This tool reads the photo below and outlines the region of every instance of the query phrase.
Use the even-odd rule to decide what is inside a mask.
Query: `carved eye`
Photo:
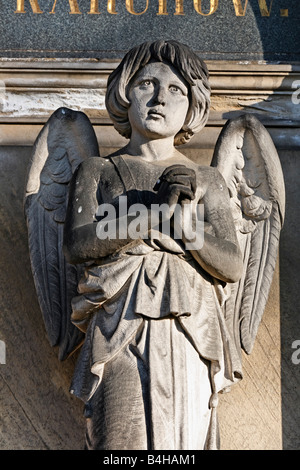
[[[147,87],[151,86],[152,83],[150,79],[145,79],[147,80],[143,80],[141,83],[141,86]]]
[[[175,85],[171,85],[169,88],[169,90],[173,93],[182,93],[181,89],[177,86]]]

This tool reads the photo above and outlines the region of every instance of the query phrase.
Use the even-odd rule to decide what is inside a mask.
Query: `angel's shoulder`
[[[211,166],[197,165],[196,173],[198,182],[200,183],[202,187],[205,187],[208,192],[213,191],[220,190],[224,189],[225,182],[223,177],[217,168]]]
[[[99,179],[100,175],[109,169],[112,165],[111,161],[107,158],[97,156],[95,157],[90,157],[81,162],[77,169],[78,176],[83,177],[91,178],[92,177]]]
[[[196,165],[197,172],[204,177],[212,178],[217,175],[220,174],[217,168],[207,165]]]

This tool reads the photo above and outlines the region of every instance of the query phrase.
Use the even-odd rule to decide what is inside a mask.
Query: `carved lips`
[[[156,117],[159,118],[164,118],[165,116],[160,110],[154,109],[150,109],[148,113],[148,116],[156,118]]]

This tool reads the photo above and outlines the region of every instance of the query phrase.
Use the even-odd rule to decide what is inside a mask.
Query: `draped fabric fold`
[[[73,299],[73,323],[83,330],[87,324],[86,339],[81,351],[81,356],[73,378],[72,392],[85,402],[89,402],[100,385],[105,365],[113,362],[117,356],[130,348],[147,366],[149,373],[151,410],[150,415],[152,434],[158,442],[163,443],[161,436],[174,432],[174,449],[204,446],[204,438],[190,437],[194,432],[180,434],[180,429],[188,418],[192,424],[202,393],[207,394],[207,411],[199,410],[198,420],[204,419],[205,440],[215,441],[208,429],[216,429],[216,424],[212,425],[214,414],[210,411],[216,406],[211,399],[219,391],[235,382],[241,375],[241,366],[237,352],[230,346],[233,342],[228,339],[220,302],[220,284],[217,291],[213,280],[192,260],[164,251],[160,251],[142,241],[135,245],[133,252],[126,248],[106,264],[87,266],[85,274],[79,285],[79,296]],[[169,407],[170,395],[173,401],[172,412]],[[204,368],[208,377],[203,380]]]

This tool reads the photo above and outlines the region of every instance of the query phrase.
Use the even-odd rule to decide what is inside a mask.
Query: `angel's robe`
[[[206,273],[185,249],[180,241],[165,239],[162,244],[150,239],[140,239],[133,242],[101,262],[88,265],[78,287],[79,295],[73,301],[72,322],[87,333],[74,375],[71,389],[73,393],[84,401],[87,419],[87,448],[100,449],[156,449],[181,450],[218,448],[218,436],[216,410],[219,392],[242,376],[240,358],[226,325],[221,306],[226,298],[226,287]],[[143,181],[139,183],[139,172],[135,173],[134,182],[121,156],[110,157],[116,172],[115,177],[120,179],[131,204],[137,202],[149,205],[157,175],[141,174]],[[135,201],[137,192],[134,186],[141,184],[144,189]]]

